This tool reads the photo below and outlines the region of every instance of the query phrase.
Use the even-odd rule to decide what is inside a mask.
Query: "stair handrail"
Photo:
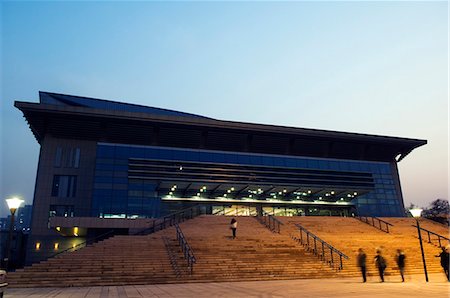
[[[211,214],[213,215],[225,215],[225,210],[223,209],[219,209],[221,210],[216,210],[216,211]]]
[[[175,223],[174,225],[176,229],[177,239],[188,265],[189,270],[191,275],[193,274],[193,266],[196,262],[196,259],[194,253],[192,249],[189,245],[181,229],[178,224],[179,223]]]
[[[284,224],[279,220],[272,215],[264,211],[262,211],[262,215],[257,215],[257,217],[261,223],[263,223],[267,228],[273,232],[280,233],[280,226]]]
[[[85,241],[61,251],[53,254],[46,258],[49,259],[55,257],[66,252],[73,251],[75,251],[86,246],[108,238],[110,237],[105,237],[111,234],[115,235],[114,234],[114,230],[113,229],[95,237],[90,238]]]
[[[339,265],[338,270],[343,270],[343,258],[348,259],[350,258],[339,250],[319,237],[309,231],[305,228],[299,224],[294,224],[299,230],[300,234],[300,238],[293,238],[306,247],[308,251],[312,251],[314,255],[318,256],[321,260],[329,264],[333,269],[335,266],[335,260],[333,254],[337,254],[339,257]],[[327,257],[325,253],[325,249],[329,249],[329,258],[327,261]],[[318,241],[321,249],[321,253],[319,253],[318,246]],[[306,239],[304,241],[303,235],[303,231],[306,235]],[[311,245],[310,236],[314,242]]]
[[[363,222],[364,222],[384,232],[389,233],[389,226],[394,226],[394,225],[381,219],[376,217],[364,216],[357,216],[356,218]],[[385,225],[383,226],[382,227],[382,222]],[[377,224],[375,223],[376,221],[377,223]],[[370,218],[371,220],[368,219]],[[385,229],[382,228],[384,227]]]
[[[432,243],[431,235],[437,236],[438,238],[439,247],[442,247],[441,240],[441,239],[446,240],[449,242],[450,242],[450,239],[446,237],[429,230],[426,229],[422,227],[420,227],[420,230],[422,230],[427,233],[428,237],[428,243]],[[412,226],[417,228],[417,225],[412,225]]]
[[[191,207],[175,212],[169,214],[162,217],[158,218],[153,221],[152,226],[143,229],[131,234],[134,235],[147,235],[166,228],[172,226],[176,223],[182,222],[188,219],[191,219],[202,214],[202,209],[200,205],[196,205]]]

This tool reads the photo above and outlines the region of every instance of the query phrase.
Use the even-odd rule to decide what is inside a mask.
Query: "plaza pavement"
[[[275,297],[391,297],[450,297],[450,283],[446,281],[444,274],[431,274],[427,284],[423,275],[416,275],[408,276],[405,283],[400,282],[400,276],[387,276],[385,283],[380,283],[377,277],[373,276],[369,277],[367,283],[362,283],[360,278],[292,280],[233,282],[207,283],[193,283],[121,286],[54,288],[9,288],[5,293],[5,298],[31,297],[36,298],[45,297],[66,298],[89,297],[95,298],[112,297],[193,297],[197,298],[210,297],[258,297],[262,298]]]

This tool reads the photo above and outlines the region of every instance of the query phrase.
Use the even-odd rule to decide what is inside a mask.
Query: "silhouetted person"
[[[381,249],[377,249],[376,254],[377,254],[374,259],[375,259],[375,263],[378,269],[381,282],[384,282],[384,272],[387,266],[384,258],[381,253]]]
[[[238,221],[234,218],[233,217],[230,223],[230,228],[232,231],[232,238],[235,239],[236,237],[237,222]]]
[[[450,282],[449,271],[449,253],[443,245],[441,248],[442,250],[440,254],[435,257],[440,257],[440,261],[442,268],[443,268],[447,278]]]
[[[397,249],[396,262],[399,269],[402,280],[403,283],[405,281],[404,276],[405,263],[405,259],[406,257],[404,253],[401,249]]]
[[[362,248],[359,248],[357,256],[357,266],[360,267],[363,279],[363,282],[366,282],[366,260],[367,256],[363,250]]]

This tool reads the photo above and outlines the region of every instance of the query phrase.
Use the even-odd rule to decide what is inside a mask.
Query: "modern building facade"
[[[427,143],[423,140],[288,127],[217,120],[197,115],[162,109],[83,97],[41,92],[39,103],[15,102],[15,106],[22,111],[36,139],[41,147],[33,207],[32,228],[29,248],[31,261],[75,244],[97,229],[97,233],[127,218],[145,224],[145,219],[154,218],[195,205],[202,205],[207,213],[216,214],[253,215],[264,212],[276,215],[333,215],[404,216],[404,205],[398,172],[397,163],[417,147]],[[65,221],[72,223],[79,218],[77,227],[60,224]]]

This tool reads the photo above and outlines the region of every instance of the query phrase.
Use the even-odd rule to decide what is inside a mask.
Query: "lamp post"
[[[424,270],[426,282],[429,282],[428,277],[426,263],[424,253],[422,240],[420,228],[419,219],[423,210],[419,208],[414,208],[409,210],[414,218],[416,219],[416,223],[418,234],[421,250],[423,264],[424,266]]]
[[[5,260],[5,269],[8,270],[9,262],[11,258],[11,253],[12,237],[14,226],[14,219],[16,210],[17,210],[24,201],[19,198],[15,197],[10,198],[6,200],[8,207],[11,213],[11,219],[8,239],[7,250],[6,254],[7,256]]]

